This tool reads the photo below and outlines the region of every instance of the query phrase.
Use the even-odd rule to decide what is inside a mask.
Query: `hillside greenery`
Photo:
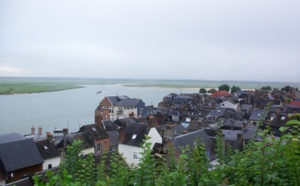
[[[109,166],[106,165],[106,154],[97,166],[91,154],[85,159],[81,153],[82,141],[75,141],[72,146],[68,147],[65,161],[59,166],[59,171],[55,174],[50,170],[47,171],[47,175],[48,181],[44,182],[39,176],[34,176],[35,186],[40,186],[47,185],[51,186],[58,185],[77,185],[118,186],[122,185],[153,186],[191,186],[200,185],[215,186],[236,185],[241,186],[258,185],[291,186],[300,185],[300,143],[299,138],[300,114],[294,114],[286,126],[279,129],[286,134],[279,138],[277,138],[269,134],[269,129],[255,134],[261,138],[261,141],[250,141],[242,152],[229,148],[225,151],[220,135],[218,137],[216,150],[219,164],[211,167],[207,157],[205,148],[199,141],[194,147],[182,147],[182,152],[176,160],[173,149],[168,146],[168,156],[154,157],[151,153],[150,145],[148,137],[144,140],[142,157],[139,164],[130,168],[123,161],[116,152],[110,160]]]

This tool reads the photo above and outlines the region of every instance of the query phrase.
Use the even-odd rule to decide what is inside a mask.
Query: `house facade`
[[[104,120],[108,120],[115,121],[113,120],[129,117],[140,117],[144,107],[145,107],[145,103],[140,99],[132,98],[130,98],[126,96],[108,96],[110,97],[105,97],[100,103],[95,112],[95,118],[100,117]]]

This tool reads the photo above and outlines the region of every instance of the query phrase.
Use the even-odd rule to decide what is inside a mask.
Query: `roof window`
[[[49,148],[45,145],[44,144],[44,149],[47,150]]]
[[[282,115],[281,120],[285,120],[286,116],[283,116]]]
[[[135,139],[137,135],[135,133],[132,137],[132,139]]]

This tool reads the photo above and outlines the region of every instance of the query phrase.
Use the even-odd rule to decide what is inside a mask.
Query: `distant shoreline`
[[[218,89],[219,86],[223,84],[228,84],[231,88],[233,85],[239,87],[242,89],[259,89],[264,86],[271,86],[271,88],[278,88],[280,89],[287,85],[300,88],[300,83],[262,82],[228,81],[218,81],[176,80],[144,80],[122,79],[104,79],[70,78],[32,78],[0,77],[0,95],[28,94],[35,93],[41,93],[59,91],[81,88],[83,88],[87,85],[98,85],[119,84],[126,87],[157,88],[193,88],[197,89],[211,87]]]

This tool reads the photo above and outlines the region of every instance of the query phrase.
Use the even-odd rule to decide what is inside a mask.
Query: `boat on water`
[[[95,94],[99,94],[103,92],[102,91],[99,91]]]

